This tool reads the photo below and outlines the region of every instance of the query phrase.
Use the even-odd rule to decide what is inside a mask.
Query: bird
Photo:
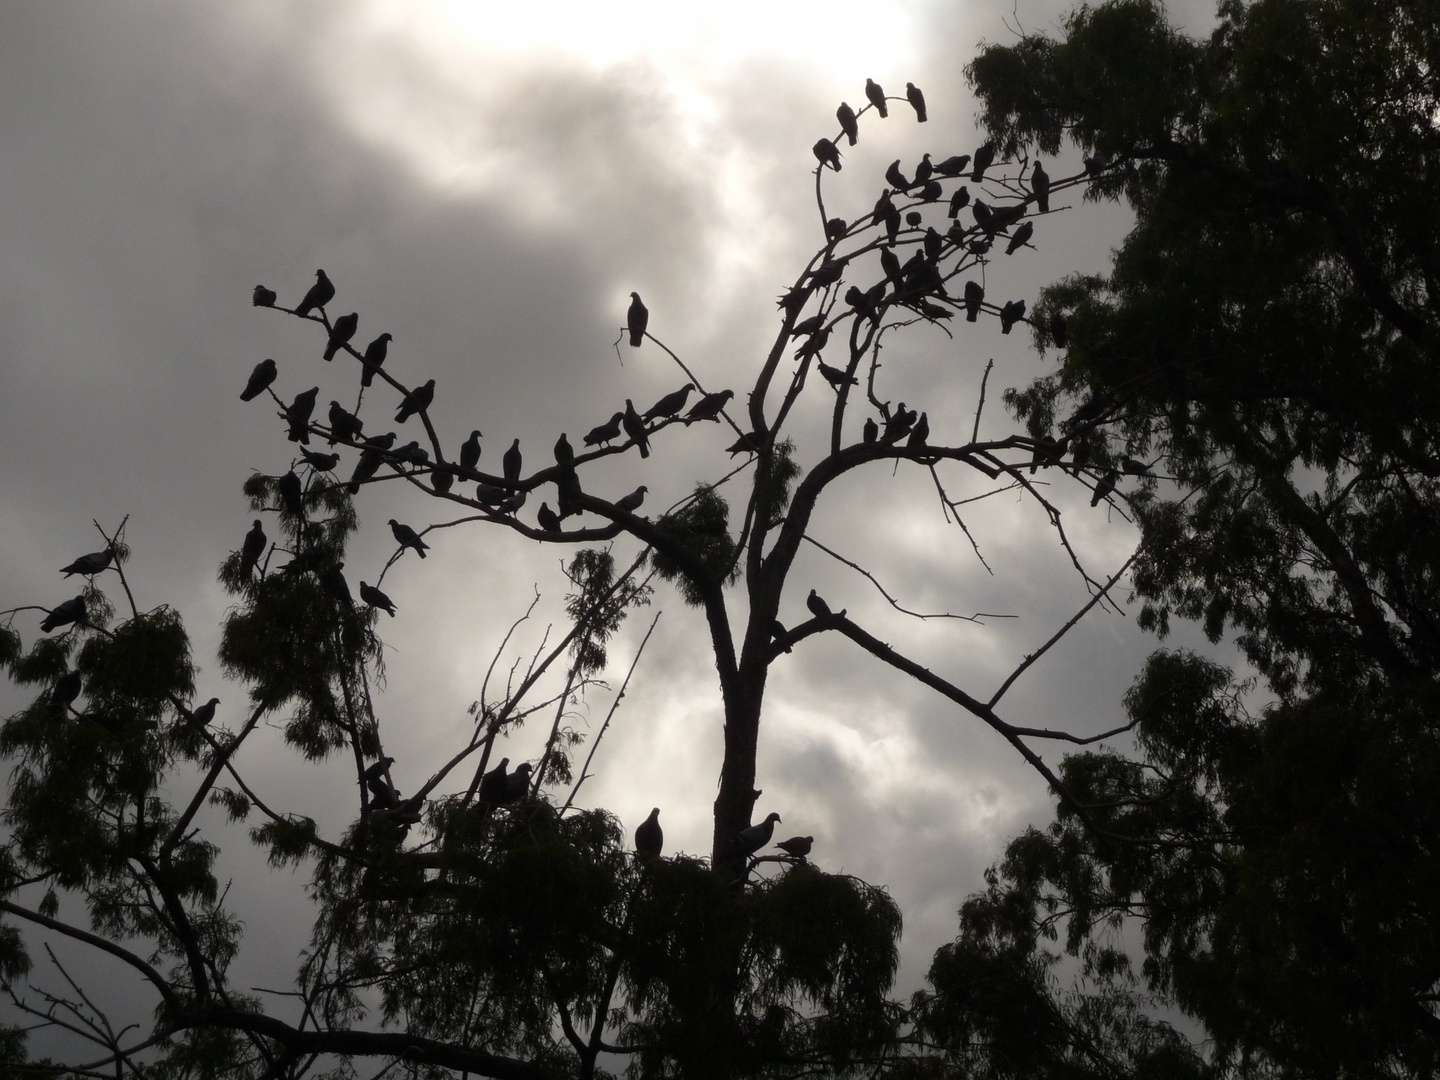
[[[856,145],[858,134],[858,124],[856,114],[852,107],[846,102],[842,101],[836,111],[836,116],[843,133],[847,138],[850,146]]]
[[[927,259],[933,262],[939,258],[944,246],[944,239],[941,235],[933,226],[928,226],[923,238],[923,246]]]
[[[428,408],[433,400],[435,389],[435,379],[430,379],[424,384],[407,393],[396,415],[395,423],[402,423],[412,416]]]
[[[258,363],[252,371],[240,396],[240,400],[248,402],[258,396],[277,379],[278,371],[274,359],[267,358]]]
[[[358,313],[351,313],[337,318],[332,326],[326,348],[323,355],[324,360],[331,361],[338,350],[346,344],[355,333],[358,327]]]
[[[84,595],[80,594],[73,598],[64,602],[49,610],[40,627],[42,631],[47,633],[61,626],[83,620],[86,616],[86,603]]]
[[[1036,159],[1032,175],[1031,187],[1037,206],[1042,213],[1049,213],[1049,200],[1050,178],[1043,168],[1041,162]]]
[[[706,394],[686,413],[684,420],[687,426],[691,423],[699,421],[710,420],[718,422],[719,414],[734,396],[734,390],[727,389],[722,391]]]
[[[1121,462],[1122,469],[1127,475],[1148,476],[1152,475],[1149,465],[1136,459],[1129,457],[1122,457]]]
[[[812,588],[809,593],[806,601],[807,607],[816,618],[829,618],[834,614],[824,599],[819,596],[816,590]]]
[[[984,288],[977,282],[970,280],[964,285],[964,301],[966,309],[966,322],[977,322],[979,309],[984,297]]]
[[[329,405],[328,418],[331,430],[328,440],[329,445],[334,446],[339,440],[350,441],[360,438],[363,430],[363,422],[355,415],[343,408],[338,401],[332,400]]]
[[[817,367],[820,374],[832,387],[838,390],[847,385],[858,385],[858,380],[840,369],[836,368],[821,361],[817,361]]]
[[[1112,470],[1104,475],[1097,483],[1090,501],[1090,507],[1096,506],[1101,500],[1106,498],[1115,490],[1119,474]]]
[[[367,437],[364,441],[364,445],[369,448],[373,448],[379,450],[388,450],[393,446],[397,435],[393,432],[388,432],[382,435]]]
[[[683,408],[689,394],[694,388],[694,383],[687,382],[683,387],[678,390],[665,395],[643,414],[642,419],[646,422],[656,419],[665,419],[675,415]]]
[[[379,447],[370,446],[362,451],[347,486],[349,494],[354,495],[358,493],[362,484],[374,476],[385,458],[384,449]]]
[[[776,842],[775,846],[783,850],[793,857],[803,859],[811,852],[814,836],[796,836],[782,841]]]
[[[896,411],[887,421],[881,439],[886,443],[892,443],[896,442],[910,431],[918,418],[918,413],[906,409],[902,401]]]
[[[927,203],[936,202],[940,199],[943,194],[943,185],[937,180],[931,179],[923,184],[919,197],[923,201]]]
[[[844,237],[848,228],[848,223],[842,218],[836,217],[827,220],[823,228],[828,242],[836,242]]]
[[[519,441],[518,437],[513,440],[512,446],[502,455],[502,472],[505,480],[514,483],[518,481],[522,466],[522,454],[519,447]]]
[[[1009,242],[1006,249],[1006,254],[1010,255],[1028,242],[1033,234],[1034,229],[1033,222],[1025,221],[1016,229]]]
[[[832,327],[826,326],[808,337],[797,350],[794,354],[796,358],[803,358],[818,354],[826,345],[832,332]]]
[[[745,432],[730,446],[726,447],[727,451],[731,456],[738,453],[758,453],[761,446],[761,438],[754,432]]]
[[[637,292],[632,291],[630,295],[632,300],[627,313],[627,327],[629,334],[629,342],[632,347],[640,347],[648,325],[649,313]]]
[[[908,448],[924,448],[929,433],[928,414],[922,412],[909,434],[906,444]]]
[[[242,559],[240,568],[242,576],[249,578],[258,564],[259,560],[265,549],[267,539],[260,520],[256,519],[244,538],[241,551]]]
[[[415,530],[408,525],[391,518],[388,522],[395,540],[403,548],[412,548],[423,560],[429,547]]]
[[[302,515],[304,509],[302,485],[299,477],[292,469],[277,479],[277,488],[281,501],[288,512],[293,515],[298,516]]]
[[[935,165],[935,171],[942,176],[953,177],[961,175],[970,163],[970,155],[955,155]]]
[[[316,283],[310,287],[301,302],[294,311],[297,316],[307,316],[313,308],[322,308],[334,298],[335,288],[328,278],[324,270],[320,269],[316,273]]]
[[[824,313],[817,313],[796,324],[791,331],[790,337],[802,336],[816,332],[824,323]]]
[[[1049,327],[1052,340],[1058,348],[1064,348],[1068,340],[1068,330],[1067,321],[1063,314],[1055,310],[1050,316]]]
[[[253,306],[271,307],[275,304],[277,297],[277,293],[262,285],[256,285],[253,290],[252,295],[252,302]]]
[[[638,856],[649,858],[659,858],[663,848],[663,831],[658,821],[660,810],[657,806],[651,812],[647,819],[636,828],[634,835],[635,848]]]
[[[561,521],[555,511],[551,510],[546,502],[542,503],[536,514],[537,522],[542,530],[549,532],[561,532]]]
[[[462,445],[459,458],[459,464],[462,471],[472,472],[477,468],[481,453],[480,440],[483,434],[477,429],[473,429],[468,438]]]
[[[188,719],[192,722],[201,727],[207,726],[214,718],[217,704],[222,700],[217,697],[213,697],[206,702],[194,708],[190,713]]]
[[[78,697],[83,687],[82,677],[78,671],[68,671],[53,684],[50,693],[50,701],[63,715]]]
[[[353,602],[348,585],[341,571],[345,563],[336,561],[320,574],[320,582],[325,591],[331,595],[340,605],[347,608],[352,606]]]
[[[617,411],[612,416],[609,421],[590,430],[584,438],[584,445],[588,446],[606,444],[617,438],[620,433],[624,415],[623,411]]]
[[[509,758],[502,758],[498,765],[484,774],[478,789],[478,799],[482,806],[492,806],[501,805],[505,802],[508,791],[508,780],[507,769]]]
[[[839,150],[830,139],[822,137],[812,147],[812,152],[822,168],[827,164],[836,172],[841,171],[841,155]]]
[[[840,278],[848,262],[848,258],[828,259],[823,260],[818,268],[811,273],[810,280],[813,285],[820,287],[831,284]]]
[[[312,451],[307,448],[301,448],[302,459],[316,471],[325,472],[333,471],[338,464],[340,456],[338,453],[323,454]]]
[[[632,492],[615,502],[616,509],[632,514],[643,502],[648,489],[647,485],[641,485]]]
[[[452,486],[455,475],[453,466],[442,464],[435,466],[431,473],[431,483],[432,489],[439,493],[444,494],[448,493]]]
[[[907,99],[914,109],[917,115],[917,122],[923,123],[927,121],[926,103],[922,91],[910,82],[906,82],[906,95]]]
[[[395,607],[389,597],[377,587],[371,586],[362,580],[359,584],[359,593],[362,601],[372,608],[377,608],[385,611],[393,618],[396,614]]]
[[[888,118],[888,108],[884,91],[873,79],[867,78],[865,89],[867,99],[876,109],[882,118]]]
[[[994,161],[996,149],[993,142],[988,141],[975,151],[972,161],[972,170],[970,176],[971,182],[979,183],[982,179],[985,172]]]
[[[68,578],[73,574],[80,574],[87,577],[93,576],[108,568],[114,557],[114,546],[107,546],[104,550],[83,555],[77,558],[59,571]]]
[[[948,217],[954,219],[958,217],[959,211],[967,205],[969,201],[969,193],[967,187],[961,185],[952,195],[948,208]]]
[[[381,334],[367,345],[363,356],[362,387],[368,387],[372,384],[375,373],[380,369],[388,355],[388,343],[393,339],[391,334],[387,332]]]
[[[569,442],[566,434],[562,433],[554,445],[554,454],[557,464],[568,464],[574,461],[575,454]]]
[[[286,416],[289,423],[288,440],[294,442],[298,442],[307,445],[309,441],[307,426],[315,406],[319,390],[318,386],[297,394],[286,410]]]
[[[882,265],[882,269],[888,279],[899,279],[901,272],[901,267],[898,256],[892,248],[886,247],[880,249],[879,257]]]
[[[1031,463],[1029,471],[1031,475],[1035,474],[1041,464],[1050,465],[1054,464],[1063,458],[1067,445],[1067,441],[1062,439],[1058,440],[1053,436],[1047,433],[1036,440],[1035,451],[1035,458]]]
[[[750,826],[740,831],[736,837],[736,849],[747,856],[754,853],[769,844],[773,835],[775,823],[782,820],[778,813],[771,812],[761,824]]]
[[[647,458],[650,454],[647,435],[644,422],[633,406],[631,399],[626,399],[626,409],[622,416],[622,424],[625,432],[633,442],[637,444],[642,458]]]
[[[915,170],[915,184],[920,185],[927,184],[931,178],[933,170],[933,165],[930,159],[931,155],[928,153],[924,153]]]
[[[412,440],[401,446],[391,451],[390,456],[393,460],[419,467],[429,465],[429,453],[416,440]]]
[[[924,316],[932,321],[953,318],[953,312],[947,307],[926,301],[921,301],[918,306]]]
[[[567,462],[559,468],[555,479],[558,500],[557,507],[560,520],[581,513],[582,509],[580,505],[582,491],[576,470]]]
[[[976,224],[988,233],[998,232],[994,220],[994,213],[990,207],[982,201],[977,199],[971,207]]]
[[[362,774],[363,778],[367,783],[381,777],[395,761],[394,757],[382,756],[377,761],[366,767]]]
[[[900,159],[895,159],[887,169],[884,175],[887,182],[893,187],[902,191],[907,190],[912,185],[900,170]]]
[[[507,777],[507,789],[506,794],[508,802],[513,802],[524,796],[528,791],[530,775],[533,767],[529,762],[523,762]]]
[[[1009,334],[1015,322],[1023,318],[1026,306],[1024,300],[1008,301],[1002,308],[1000,314],[1002,334]]]
[[[476,490],[476,500],[485,506],[498,506],[510,497],[511,493],[508,489],[484,483],[479,483]]]
[[[864,444],[872,444],[877,441],[879,434],[879,426],[873,418],[867,418],[862,429],[862,436]]]

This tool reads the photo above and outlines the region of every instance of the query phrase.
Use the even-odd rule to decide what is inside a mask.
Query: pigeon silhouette
[[[771,812],[761,824],[750,826],[740,831],[736,837],[736,849],[747,856],[752,854],[771,843],[775,824],[782,820],[778,813]]]
[[[830,139],[822,137],[813,144],[812,152],[822,168],[828,164],[835,172],[841,171],[841,153]]]
[[[387,332],[380,335],[368,344],[363,355],[363,363],[361,384],[363,388],[371,386],[375,374],[383,364],[388,354],[388,344],[393,339],[391,334]]]
[[[873,79],[867,78],[865,92],[867,99],[876,109],[882,118],[888,118],[888,108],[884,91]]]
[[[629,342],[632,347],[639,347],[647,330],[649,314],[638,293],[632,291],[630,295],[632,300],[627,313],[627,327],[629,334]]]
[[[435,389],[435,379],[430,379],[424,384],[409,392],[405,397],[396,415],[395,423],[403,423],[414,415],[428,408],[433,400]]]
[[[917,121],[923,123],[927,121],[927,113],[925,100],[922,91],[910,82],[906,82],[906,95],[907,99],[914,109],[917,115]]]
[[[952,219],[957,218],[960,210],[969,204],[969,193],[967,187],[961,186],[953,193],[948,206],[947,216]]]
[[[331,361],[338,350],[346,344],[354,335],[358,327],[358,313],[351,313],[337,318],[332,326],[326,348],[323,355],[324,360]]]
[[[615,505],[617,509],[633,514],[643,502],[648,489],[647,485],[640,485],[631,493],[616,501]]]
[[[277,488],[281,501],[288,512],[295,516],[300,516],[304,513],[303,493],[302,484],[299,477],[292,469],[277,479]]]
[[[856,115],[852,107],[842,101],[836,112],[837,119],[841,126],[842,131],[848,140],[850,146],[856,145],[858,134],[858,124]]]
[[[984,289],[979,283],[972,280],[965,283],[964,290],[964,300],[966,311],[966,322],[977,322],[979,309],[984,297]]]
[[[377,587],[371,586],[362,580],[359,584],[359,593],[362,601],[370,607],[383,610],[393,618],[396,614],[395,607],[389,597]]]
[[[567,434],[562,433],[554,445],[554,456],[558,464],[568,464],[574,461],[575,453],[568,441]]]
[[[313,386],[311,389],[297,394],[286,410],[286,417],[289,423],[288,440],[294,442],[299,442],[308,446],[309,435],[307,426],[316,404],[319,388]]]
[[[340,455],[336,453],[324,454],[312,451],[306,448],[302,448],[301,453],[302,459],[315,470],[321,472],[329,472],[334,470],[338,464]]]
[[[1038,207],[1041,213],[1049,213],[1049,200],[1050,178],[1043,168],[1041,162],[1037,159],[1032,173],[1031,188]]]
[[[950,157],[935,165],[935,172],[945,177],[955,177],[963,174],[970,161],[970,155],[958,155]]]
[[[1006,249],[1006,254],[1010,255],[1028,242],[1033,234],[1034,229],[1033,222],[1025,221],[1013,233]]]
[[[370,446],[362,451],[347,485],[347,491],[352,495],[358,494],[362,484],[374,476],[385,459],[385,451],[379,447]]]
[[[657,806],[651,812],[647,819],[636,828],[634,835],[635,848],[638,855],[647,858],[659,858],[663,848],[663,831],[658,821],[660,810]]]
[[[332,400],[329,405],[328,418],[331,430],[328,440],[329,445],[334,446],[339,441],[355,441],[361,436],[363,429],[363,422],[355,415],[343,408],[338,401]]]
[[[108,546],[104,550],[83,555],[77,558],[59,571],[68,578],[73,574],[80,574],[87,577],[93,576],[108,568],[112,561],[114,554],[114,547]]]
[[[481,455],[481,449],[480,440],[483,434],[477,429],[473,429],[469,437],[462,445],[459,460],[461,471],[472,472],[477,468]]]
[[[803,859],[810,854],[813,846],[813,836],[796,836],[776,843],[775,846],[783,850],[793,857]]]
[[[710,420],[718,422],[719,414],[734,396],[733,390],[726,389],[722,391],[704,395],[686,414],[684,420],[687,425],[697,421]]]
[[[326,592],[342,606],[348,608],[352,606],[353,602],[348,585],[341,571],[345,563],[337,562],[330,566],[320,574],[320,583]]]
[[[315,308],[322,308],[334,298],[335,289],[322,268],[316,272],[316,283],[310,287],[299,305],[295,308],[295,315],[306,316]]]
[[[982,180],[984,173],[994,161],[996,150],[993,142],[988,141],[975,151],[972,161],[972,170],[970,176],[971,182],[978,183]]]
[[[83,682],[82,677],[78,671],[68,671],[53,684],[50,693],[50,701],[62,714],[67,712],[69,708],[78,697],[83,688]]]
[[[49,611],[40,626],[41,631],[47,633],[61,626],[81,621],[86,617],[86,605],[85,596],[81,594],[58,605]]]
[[[403,548],[412,548],[423,560],[429,547],[415,530],[408,525],[391,518],[388,522],[396,542]]]
[[[648,458],[650,454],[647,434],[643,420],[636,411],[631,400],[626,398],[626,408],[622,418],[622,424],[626,434],[639,447],[641,458]]]
[[[257,566],[260,558],[264,552],[267,541],[260,519],[256,519],[244,538],[241,551],[242,556],[241,569],[242,576],[249,578]]]
[[[278,372],[275,360],[267,358],[258,363],[252,371],[249,377],[245,388],[240,395],[240,399],[247,402],[252,400],[259,395],[276,380]]]
[[[584,438],[584,445],[588,446],[606,444],[619,437],[624,416],[623,411],[616,411],[608,422],[592,429]]]
[[[513,440],[512,446],[502,455],[502,471],[505,480],[514,483],[518,481],[522,466],[522,456],[519,446],[519,441],[518,437]]]
[[[1026,305],[1024,300],[1008,301],[1002,308],[1000,314],[1002,334],[1009,334],[1014,324],[1024,316]]]
[[[536,514],[537,522],[542,530],[549,532],[561,532],[561,521],[555,511],[551,510],[546,502],[542,503]]]
[[[252,306],[269,307],[274,306],[277,299],[277,293],[269,289],[262,285],[256,285],[253,290],[252,295]]]

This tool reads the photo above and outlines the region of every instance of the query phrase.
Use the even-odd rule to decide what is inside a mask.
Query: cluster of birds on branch
[[[771,843],[775,824],[781,821],[780,814],[772,812],[759,824],[750,826],[740,831],[734,839],[732,853],[751,857]],[[662,855],[664,835],[659,820],[660,808],[656,807],[634,832],[634,844],[637,856],[645,860],[658,858]],[[795,836],[774,844],[792,858],[803,862],[813,849],[813,836]]]

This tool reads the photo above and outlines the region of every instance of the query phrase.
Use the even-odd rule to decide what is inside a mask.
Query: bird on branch
[[[395,540],[401,547],[413,549],[423,560],[429,547],[412,527],[391,518],[388,522]]]
[[[422,385],[407,393],[396,415],[395,423],[402,423],[429,407],[433,401],[436,381],[432,378]]]
[[[256,285],[252,293],[252,306],[270,307],[274,306],[278,294],[262,285]]]
[[[658,419],[662,420],[676,415],[684,405],[689,395],[694,388],[694,383],[688,382],[682,388],[663,396],[648,410],[644,413],[642,418],[646,423]]]
[[[925,100],[922,91],[910,82],[906,82],[906,95],[907,99],[914,109],[917,115],[917,122],[923,123],[927,121],[927,113]]]
[[[314,308],[322,308],[334,298],[335,289],[322,268],[316,272],[316,283],[310,287],[301,302],[295,309],[294,314],[301,316],[307,316]]]
[[[263,530],[262,523],[259,519],[255,519],[243,542],[241,551],[242,559],[240,568],[242,576],[248,578],[253,574],[266,547],[267,537]]]
[[[888,118],[888,107],[883,88],[872,79],[867,77],[865,91],[867,99],[876,109],[882,118]]]
[[[685,414],[684,421],[686,425],[699,421],[709,420],[718,422],[720,413],[734,396],[734,390],[727,389],[722,391],[706,394]]]
[[[639,485],[634,491],[618,500],[614,504],[617,509],[633,514],[643,502],[648,489],[647,485]]]
[[[391,334],[387,332],[380,335],[368,344],[363,355],[362,378],[361,383],[362,387],[368,387],[372,384],[375,373],[380,369],[388,355],[388,343],[393,339]]]
[[[247,402],[252,400],[259,395],[276,380],[279,371],[273,359],[267,358],[258,363],[252,371],[242,392],[240,399]]]
[[[640,347],[647,328],[649,313],[638,293],[632,291],[630,295],[632,300],[627,313],[627,327],[629,334],[629,344],[633,347]]]
[[[663,831],[658,821],[660,810],[657,806],[651,812],[647,819],[636,828],[634,835],[636,854],[643,858],[659,858],[663,848]]]
[[[837,119],[841,125],[842,131],[847,138],[850,146],[856,145],[858,134],[858,124],[856,114],[852,107],[842,101],[836,112]]]
[[[812,152],[822,168],[828,165],[833,171],[838,172],[842,169],[840,151],[830,139],[822,137],[816,141],[812,147]]]
[[[86,615],[86,598],[81,594],[56,606],[48,611],[40,626],[41,631],[47,633],[61,626],[78,622],[84,619]]]
[[[589,446],[606,444],[619,437],[624,416],[624,411],[616,411],[609,421],[592,429],[584,438],[584,445]]]
[[[67,577],[77,574],[88,577],[92,577],[109,567],[114,557],[114,550],[113,546],[108,545],[104,550],[83,555],[77,558],[59,571]]]
[[[972,161],[972,170],[970,176],[971,183],[980,183],[985,172],[994,161],[996,152],[994,142],[987,141],[975,151]]]
[[[354,335],[358,327],[358,313],[351,313],[337,318],[332,326],[323,356],[324,361],[332,361],[335,355]]]
[[[790,856],[803,860],[811,853],[814,836],[796,836],[782,841],[776,842],[775,846],[783,850]]]
[[[747,856],[751,855],[768,845],[772,839],[775,823],[781,822],[779,813],[771,812],[761,824],[749,826],[737,833],[735,847],[737,851]]]
[[[622,416],[622,422],[626,435],[639,447],[641,458],[648,458],[650,454],[648,437],[643,419],[636,411],[631,400],[627,398],[625,411]]]

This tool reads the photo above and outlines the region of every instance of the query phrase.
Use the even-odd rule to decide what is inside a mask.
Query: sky
[[[811,144],[836,133],[835,106],[863,104],[867,76],[896,96],[913,80],[929,100],[928,124],[897,101],[888,120],[863,116],[860,142],[823,181],[830,212],[854,219],[875,201],[887,162],[973,151],[975,106],[961,71],[978,43],[1056,27],[1064,7],[1047,1],[852,3],[405,4],[394,0],[206,5],[156,1],[105,5],[58,2],[0,7],[0,431],[0,601],[51,606],[75,591],[54,572],[128,515],[129,579],[142,609],[169,603],[184,614],[202,668],[198,698],[221,697],[220,722],[240,725],[246,688],[224,681],[213,657],[229,600],[214,575],[252,521],[240,486],[251,472],[284,473],[293,451],[271,406],[237,399],[254,363],[273,356],[284,398],[318,383],[321,401],[354,399],[355,367],[323,364],[316,327],[249,303],[258,282],[293,306],[323,266],[339,290],[329,313],[359,312],[358,342],[393,333],[388,365],[404,382],[437,381],[433,420],[453,453],[472,427],[484,431],[482,469],[518,437],[529,461],[545,461],[560,431],[574,442],[631,398],[642,408],[687,379],[658,346],[614,350],[631,289],[645,297],[652,331],[711,388],[747,389],[779,325],[774,300],[820,244]],[[781,813],[777,836],[814,835],[816,865],[888,887],[906,916],[898,993],[918,988],[932,952],[955,935],[957,909],[1016,832],[1049,819],[1052,803],[1040,778],[982,724],[831,634],[806,640],[772,670],[760,744],[757,814]],[[892,610],[872,583],[811,547],[798,559],[780,618],[799,623],[810,587],[883,639],[982,698],[1088,598],[1038,510],[1008,494],[976,505],[967,520],[988,569],[941,511],[925,472],[875,468],[835,486],[811,530],[816,539],[867,568],[900,603],[916,611],[1015,618],[913,620]],[[566,549],[475,524],[436,532],[424,563],[408,554],[384,578],[400,614],[382,625],[388,676],[377,707],[399,787],[412,791],[465,740],[480,684],[504,634],[538,591],[542,601],[504,655],[502,669],[558,624]],[[572,721],[589,733],[600,723],[655,611],[662,613],[578,801],[616,812],[628,832],[658,805],[669,851],[707,852],[721,745],[719,691],[702,619],[664,584],[611,645],[610,688],[590,691]],[[999,395],[1044,370],[1023,331],[1002,337],[991,321],[945,333],[918,326],[887,354],[886,395],[927,409],[936,442],[968,436],[985,363],[994,359],[980,433],[998,437],[1017,429]],[[1155,643],[1125,612],[1094,611],[1006,695],[1002,714],[1013,723],[1090,733],[1119,723],[1121,696]],[[1102,270],[1126,215],[1067,195],[1037,228],[1033,247],[990,266],[991,295],[1025,299],[1062,274]],[[238,981],[284,987],[309,926],[301,875],[274,881],[244,844],[226,854],[236,912],[267,934],[242,959]],[[587,490],[615,498],[644,482],[652,515],[725,470],[728,426],[669,430],[647,462],[627,453],[584,476]],[[242,755],[242,770],[271,803],[313,815],[333,837],[357,812],[348,763],[304,764],[268,729]],[[394,549],[387,518],[421,527],[446,519],[431,502],[389,483],[364,491],[346,576],[374,581]],[[1051,492],[1091,573],[1108,577],[1129,555],[1135,535],[1120,515],[1061,481]],[[793,422],[803,467],[816,461],[829,390],[813,379]],[[548,725],[537,719],[505,743],[512,763],[538,754]],[[1178,22],[1202,30],[1209,7],[1194,3],[1171,11]],[[16,619],[27,644],[38,634],[35,612]],[[955,474],[955,489],[978,494],[979,478]],[[1204,646],[1183,626],[1168,645]],[[393,427],[376,407],[371,430]]]

